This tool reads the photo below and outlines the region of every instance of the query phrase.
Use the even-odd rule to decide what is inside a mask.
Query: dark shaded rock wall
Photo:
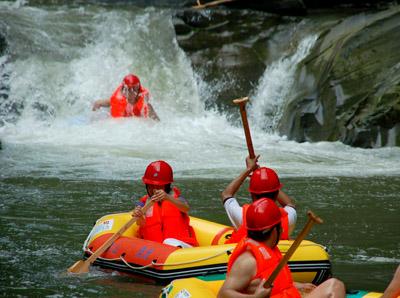
[[[13,105],[8,100],[9,87],[9,83],[10,73],[6,71],[7,57],[8,47],[6,39],[0,31],[0,127],[4,124],[2,119],[8,119],[10,109],[13,109]]]
[[[230,110],[228,114],[238,115],[231,103],[231,99],[250,94],[255,89],[268,64],[278,59],[282,52],[296,44],[296,36],[290,36],[290,28],[294,26],[302,26],[299,31],[318,33],[318,40],[308,57],[298,65],[298,78],[296,96],[288,102],[284,108],[284,114],[278,125],[279,133],[299,142],[308,141],[341,141],[352,146],[371,147],[400,145],[400,14],[398,5],[387,10],[358,13],[347,11],[338,14],[310,15],[305,19],[298,17],[282,17],[265,13],[236,10],[211,10],[205,11],[185,10],[178,13],[175,22],[178,43],[186,52],[191,59],[194,68],[210,85],[215,87],[213,100],[209,99],[207,105],[215,105],[221,110]]]
[[[372,15],[363,15],[352,18],[348,18],[322,33],[319,40],[312,53],[304,63],[308,73],[312,73],[316,82],[314,89],[293,101],[287,108],[279,129],[281,133],[285,134],[298,141],[318,141],[323,140],[334,141],[338,140],[350,145],[369,148],[390,145],[400,145],[400,11],[383,11]]]
[[[282,15],[291,16],[303,16],[314,10],[347,8],[357,9],[386,8],[389,6],[398,4],[398,0],[323,0],[325,1],[317,0],[233,0],[235,1],[221,2],[219,5],[224,7],[242,9],[249,9]],[[212,0],[200,0],[201,4],[205,5],[215,2]],[[191,5],[196,5],[198,1],[192,1]],[[218,5],[213,5],[206,8],[214,8]]]
[[[3,35],[0,32],[0,56],[1,56],[5,53],[6,45],[6,41]]]
[[[216,105],[219,110],[229,110],[229,113],[238,114],[237,109],[230,104],[232,99],[242,96],[246,96],[256,86],[266,67],[266,61],[269,54],[264,45],[270,34],[269,30],[278,31],[279,24],[283,25],[290,21],[275,15],[254,12],[250,14],[239,10],[230,11],[226,10],[203,11],[199,10],[185,10],[177,13],[175,20],[175,29],[178,42],[190,58],[194,69],[208,82],[213,94],[206,102],[207,108]]]
[[[1,58],[4,54],[6,47],[6,42],[4,37],[0,34],[0,56]],[[1,68],[3,67],[1,61],[0,64],[0,97],[0,101],[4,101],[3,94],[4,89],[2,81],[3,81],[3,79],[1,73]],[[2,144],[0,139],[0,151],[2,148]]]

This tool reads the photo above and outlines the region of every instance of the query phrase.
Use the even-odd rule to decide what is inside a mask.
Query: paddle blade
[[[70,273],[79,274],[88,273],[89,271],[90,262],[84,261],[85,260],[80,260],[70,267],[69,267],[67,271]]]

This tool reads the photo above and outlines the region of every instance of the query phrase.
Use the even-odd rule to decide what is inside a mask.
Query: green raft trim
[[[376,292],[374,291],[356,290],[350,290],[346,291],[346,298],[355,298],[372,297],[377,297],[378,294],[379,298],[383,293]]]
[[[359,298],[363,297],[367,294],[369,293],[365,291],[351,291],[351,293],[346,293],[346,298]]]
[[[225,280],[226,278],[226,274],[212,274],[214,275],[199,276],[195,277],[197,278],[204,281],[214,281]]]

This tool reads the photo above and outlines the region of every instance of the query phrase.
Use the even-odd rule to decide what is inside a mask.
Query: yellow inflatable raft
[[[94,264],[105,269],[110,269],[143,277],[161,284],[166,284],[174,279],[199,276],[205,276],[226,273],[228,258],[236,244],[223,244],[233,231],[232,227],[197,218],[191,217],[190,219],[200,246],[191,248],[181,248],[142,239],[136,237],[138,228],[136,224],[132,226],[118,239],[114,242],[112,246],[97,259]],[[303,241],[288,263],[293,274],[294,280],[302,282],[311,282],[318,284],[327,279],[331,272],[331,266],[328,255],[323,246],[309,241]],[[131,213],[109,214],[98,220],[85,241],[83,249],[86,257],[98,249],[102,244],[125,224],[131,217]],[[292,242],[291,240],[279,241],[279,247],[283,254],[288,250]]]
[[[175,280],[162,289],[160,296],[162,298],[185,298],[189,297],[194,298],[216,298],[219,291],[225,279],[225,275],[212,275],[212,276],[193,278],[188,278]],[[349,291],[346,296],[346,298],[378,298],[382,296],[382,293],[375,292],[359,291]]]

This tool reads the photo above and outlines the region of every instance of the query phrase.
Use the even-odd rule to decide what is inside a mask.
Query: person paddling
[[[249,190],[253,202],[262,197],[267,197],[279,203],[282,207],[280,210],[283,216],[282,221],[283,233],[281,233],[281,239],[285,240],[289,239],[289,236],[294,229],[297,219],[297,213],[292,199],[285,193],[281,189],[283,185],[281,184],[278,176],[273,169],[265,167],[259,167],[257,163],[259,156],[252,158],[248,156],[246,159],[246,169],[227,186],[221,194],[222,202],[229,218],[235,230],[232,234],[231,238],[226,241],[226,243],[236,243],[246,236],[245,221],[245,213],[249,205],[246,204],[241,207],[234,196],[247,177],[251,174]]]
[[[274,201],[268,198],[261,198],[249,205],[246,215],[246,227],[248,236],[242,239],[235,248],[229,260],[226,279],[218,294],[218,298],[242,297],[255,298],[267,297],[278,298],[301,298],[301,291],[306,298],[345,298],[345,288],[343,283],[337,279],[333,278],[329,279],[318,286],[308,283],[298,283],[293,281],[289,267],[286,264],[276,277],[272,287],[265,290],[264,285],[266,281],[278,265],[282,258],[282,255],[277,245],[279,241],[282,231],[281,220],[281,212]]]
[[[149,117],[154,120],[158,121],[160,120],[153,107],[149,102],[149,91],[141,85],[139,78],[132,74],[127,74],[124,78],[121,84],[117,88],[109,99],[101,99],[94,102],[92,109],[94,112],[102,107],[110,107],[110,115],[115,118],[120,117],[142,117],[146,118]]]
[[[139,232],[139,236],[144,239],[180,247],[184,248],[187,247],[198,246],[194,230],[190,224],[190,219],[188,215],[189,205],[187,201],[182,197],[179,188],[170,186],[173,181],[173,172],[171,166],[163,160],[159,160],[149,164],[146,169],[142,180],[146,187],[147,194],[140,199],[131,216],[138,217]],[[153,206],[143,215],[142,208],[146,203],[148,199],[154,202]]]

